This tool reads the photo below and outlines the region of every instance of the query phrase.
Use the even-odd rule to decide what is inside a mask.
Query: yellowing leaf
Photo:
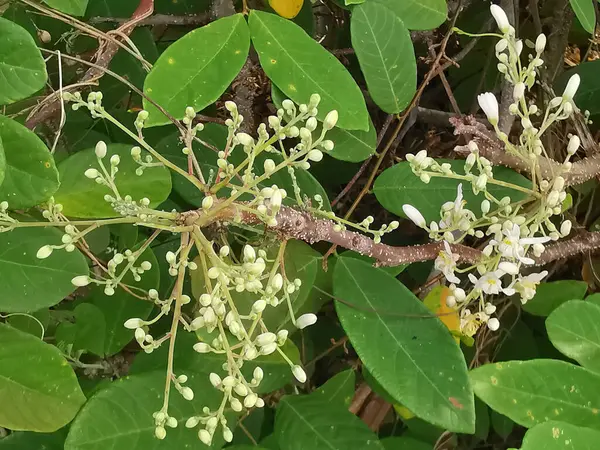
[[[396,412],[402,419],[407,420],[411,419],[415,417],[414,413],[404,406],[400,404],[394,404],[393,407]]]
[[[284,18],[291,19],[297,16],[303,6],[304,0],[269,0],[269,4],[277,14]]]
[[[434,313],[435,313],[446,326],[454,336],[454,338],[458,343],[459,339],[454,333],[460,333],[460,319],[457,311],[447,306],[446,299],[450,292],[448,288],[444,286],[438,286],[431,290],[424,300],[424,304]]]

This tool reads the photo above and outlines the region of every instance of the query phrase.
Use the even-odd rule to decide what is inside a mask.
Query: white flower
[[[421,228],[425,228],[426,224],[425,218],[423,216],[416,208],[408,204],[402,206],[404,214],[414,223]]]
[[[535,260],[524,256],[525,252],[523,245],[544,244],[552,239],[548,237],[520,238],[520,228],[517,224],[513,224],[512,228],[503,230],[504,238],[498,243],[494,241],[491,242],[498,245],[498,250],[503,257],[517,259],[525,264],[533,264]]]
[[[489,122],[493,125],[497,125],[498,121],[499,114],[498,109],[498,103],[496,97],[490,92],[478,95],[477,99],[479,104],[481,108],[487,116]]]
[[[511,26],[507,16],[503,9],[500,6],[492,4],[490,7],[491,14],[492,14],[499,28],[502,33],[506,33],[510,30]]]
[[[566,100],[572,100],[578,89],[580,84],[580,76],[577,74],[573,74],[570,78],[564,91],[562,97]]]
[[[470,281],[474,284],[476,289],[480,289],[482,291],[487,294],[498,294],[503,291],[500,278],[504,273],[501,271],[496,271],[494,272],[489,272],[483,275],[478,279],[472,274],[468,275]]]
[[[542,271],[544,272],[530,274],[524,277],[520,277],[514,285],[515,291],[519,293],[521,297],[521,302],[524,304],[529,300],[534,297],[536,290],[537,285],[548,275],[548,271]]]
[[[461,281],[454,273],[456,267],[456,263],[459,259],[459,255],[453,254],[449,245],[447,241],[443,241],[444,246],[445,250],[440,251],[438,256],[435,261],[434,264],[435,269],[441,271],[449,282],[457,284]]]
[[[299,329],[303,329],[309,326],[314,324],[317,320],[317,316],[316,315],[311,313],[307,313],[300,316],[296,321],[296,327]]]

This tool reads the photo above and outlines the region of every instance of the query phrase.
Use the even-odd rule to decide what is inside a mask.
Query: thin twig
[[[207,23],[210,19],[209,13],[203,14],[178,16],[162,14],[156,14],[137,22],[137,26],[153,26],[157,25],[176,26],[203,25]],[[90,18],[89,23],[93,24],[108,23],[113,23],[122,24],[126,23],[129,19],[120,18],[95,16],[95,17]]]

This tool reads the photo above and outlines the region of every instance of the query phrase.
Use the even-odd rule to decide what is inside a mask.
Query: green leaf
[[[571,300],[556,308],[549,316],[546,321],[546,327],[550,341],[563,354],[575,360],[583,367],[596,372],[600,372],[600,306],[587,301]]]
[[[574,11],[578,20],[586,31],[593,34],[595,29],[596,17],[594,6],[594,0],[570,0],[570,4]]]
[[[18,228],[9,232],[0,233],[0,274],[2,274],[2,295],[0,295],[0,311],[7,312],[31,312],[57,304],[76,289],[71,282],[73,277],[88,274],[88,268],[84,257],[78,250],[68,253],[62,250],[57,250],[46,259],[42,260],[36,257],[37,251],[44,245],[61,244],[62,233],[55,229],[39,228]]]
[[[345,129],[368,131],[369,127],[369,117],[363,96],[357,84],[347,70],[335,57],[309,36],[297,25],[276,15],[253,10],[250,12],[249,25],[253,43],[259,56],[262,67],[269,78],[291,99],[298,103],[308,103],[310,96],[315,93],[321,96],[318,118],[322,120],[328,112],[335,109],[339,112],[338,126]]]
[[[205,26],[194,30],[172,44],[162,54],[145,80],[144,93],[176,118],[181,120],[184,116],[186,107],[190,106],[199,111],[215,102],[227,88],[242,68],[248,55],[250,41],[248,27],[242,14],[237,14],[219,19]],[[152,126],[170,123],[157,108],[144,99],[144,107],[150,114],[146,124]]]
[[[381,442],[386,450],[433,450],[433,445],[410,437],[387,437],[389,438],[382,439]]]
[[[492,429],[500,436],[504,439],[507,439],[514,429],[515,423],[510,419],[504,415],[497,412],[498,411],[490,410],[490,418]]]
[[[596,450],[600,437],[600,432],[592,429],[575,426],[567,423],[554,421],[549,421],[535,426],[526,432],[522,443],[521,450],[562,450],[566,449],[583,450]]]
[[[374,192],[379,202],[389,211],[397,215],[405,217],[401,207],[405,204],[410,204],[418,208],[428,222],[432,220],[439,220],[440,208],[446,202],[456,197],[458,185],[462,183],[464,199],[468,202],[466,207],[477,214],[481,213],[480,205],[485,198],[483,194],[474,195],[470,183],[458,180],[436,177],[432,177],[430,182],[425,184],[413,173],[408,162],[403,162],[386,169],[376,180],[374,186]],[[513,170],[497,166],[494,170],[494,178],[524,187],[530,187],[531,182]],[[489,192],[497,198],[508,196],[514,201],[525,198],[526,194],[506,187],[501,187],[488,183],[487,187]],[[454,171],[460,174],[464,173],[464,161],[437,159],[438,163],[450,163]]]
[[[176,428],[167,428],[167,438],[163,441],[157,440],[154,435],[155,426],[151,414],[162,407],[165,382],[165,371],[156,371],[122,378],[96,393],[84,406],[71,426],[65,445],[65,450],[93,450],[120,449],[136,450],[161,449],[182,449],[186,448],[203,449],[209,448],[199,441],[196,430],[189,429],[184,426],[185,420],[194,415],[202,415],[202,407],[207,406],[215,411],[223,394],[211,385],[207,376],[189,371],[185,373],[188,377],[186,385],[193,389],[195,396],[193,401],[186,401],[175,389],[171,390],[169,405],[169,415],[175,417],[179,423]],[[215,442],[211,448],[220,448],[223,443],[220,433],[215,433]]]
[[[80,389],[74,372],[56,347],[47,344],[30,334],[24,333],[4,324],[0,324],[0,393],[0,404],[5,405],[0,410],[0,426],[20,431],[53,432],[70,422],[86,399]]]
[[[124,327],[124,322],[130,318],[138,317],[144,319],[148,318],[154,306],[153,302],[136,298],[121,288],[117,289],[114,295],[110,296],[105,295],[101,286],[93,285],[86,301],[98,308],[104,315],[105,331],[103,335],[103,355],[112,355],[118,352],[133,339],[133,331]],[[151,249],[146,249],[138,260],[138,265],[143,261],[149,261],[153,267],[149,270],[142,273],[140,282],[136,282],[130,272],[124,276],[123,283],[129,286],[134,286],[143,290],[158,289],[160,283],[159,264]],[[95,352],[100,344],[99,340],[93,343],[95,349],[87,348]],[[87,339],[87,345],[92,344]]]
[[[369,127],[368,131],[356,130],[345,130],[337,126],[327,132],[326,138],[334,142],[335,146],[333,150],[326,153],[337,160],[352,162],[359,162],[365,160],[376,152],[377,142],[377,133],[374,125],[369,116]],[[271,96],[274,103],[278,108],[282,108],[282,101],[287,98],[283,92],[272,82],[271,89]],[[324,163],[322,162],[317,166],[312,167],[319,167]],[[317,128],[316,133],[320,132],[320,128]]]
[[[333,280],[334,294],[355,307],[336,301],[336,309],[341,322],[359,356],[367,368],[387,392],[398,402],[410,409],[415,415],[451,431],[473,433],[475,424],[474,399],[468,380],[466,365],[462,353],[445,326],[401,283],[386,273],[365,262],[350,258],[339,257],[336,263]]]
[[[0,16],[0,35],[3,41],[0,51],[0,77],[2,81],[0,85],[0,105],[13,103],[26,98],[43,88],[47,78],[45,62],[32,36],[22,27]]]
[[[563,73],[558,79],[555,85],[556,92],[560,94],[565,87],[570,77],[575,74],[579,74],[581,79],[581,84],[574,98],[576,105],[582,110],[589,110],[592,116],[596,115],[600,113],[600,81],[597,76],[600,66],[600,59],[595,61],[583,62],[576,67]]]
[[[72,351],[85,350],[99,356],[104,356],[104,344],[106,332],[106,321],[103,313],[99,308],[92,304],[88,303],[80,303],[73,311],[75,319],[75,323],[65,322],[60,323],[56,331],[56,341],[71,345]]]
[[[436,28],[446,20],[447,10],[446,0],[370,0],[370,1],[384,5],[392,11],[389,12],[398,16],[410,30],[419,30],[432,29]]]
[[[92,218],[115,217],[121,216],[103,199],[106,194],[114,195],[109,188],[85,177],[84,172],[91,167],[100,170],[93,147],[75,154],[60,163],[58,168],[60,173],[61,185],[55,196],[56,201],[64,206],[64,214],[73,217]],[[150,207],[155,207],[162,203],[168,196],[171,190],[171,177],[168,169],[163,166],[146,168],[141,176],[136,175],[135,171],[140,166],[132,159],[130,152],[132,147],[124,144],[109,144],[107,156],[103,161],[110,171],[110,164],[108,160],[112,155],[118,155],[120,159],[119,170],[115,177],[116,186],[122,196],[130,195],[136,202],[145,197],[150,199]],[[142,159],[146,157],[147,153],[142,152]]]
[[[470,372],[471,382],[476,395],[496,411],[507,416],[518,424],[529,427],[548,420],[558,420],[577,425],[600,429],[600,392],[597,387],[600,382],[600,375],[566,362],[557,360],[538,359],[530,361],[512,361],[485,365]]]
[[[366,450],[371,449],[384,450],[382,445],[375,434],[368,428],[366,424],[344,407],[335,403],[328,402],[316,396],[293,396],[287,395],[281,401],[278,406],[275,422],[275,434],[277,434],[281,450],[327,449],[334,450]]]
[[[400,113],[410,102],[416,90],[416,76],[417,72],[415,56],[411,39],[409,32],[400,18],[390,13],[389,9],[382,5],[375,2],[366,2],[352,9],[351,31],[353,47],[366,80],[369,92],[374,102],[384,111],[390,114]]]
[[[0,187],[0,200],[8,201],[10,209],[23,209],[35,206],[49,199],[57,190],[59,186],[58,172],[52,156],[46,146],[35,134],[19,123],[7,117],[0,115],[0,147],[3,151],[6,163],[6,170],[3,184]]]
[[[337,374],[312,393],[311,396],[318,397],[323,401],[338,404],[348,408],[353,398],[355,391],[355,387],[356,377],[353,369],[349,369]]]
[[[58,432],[46,434],[47,433],[25,432],[13,432],[8,436],[0,439],[0,450],[63,450],[66,433],[64,430],[59,430]]]
[[[560,280],[555,282],[542,283],[538,285],[535,296],[523,305],[523,309],[531,314],[539,316],[547,316],[558,307],[569,300],[579,299],[583,299],[587,290],[587,283],[583,281],[569,280]]]
[[[88,4],[88,0],[44,0],[44,3],[48,4],[49,6],[62,12],[71,15],[79,17],[84,15]]]

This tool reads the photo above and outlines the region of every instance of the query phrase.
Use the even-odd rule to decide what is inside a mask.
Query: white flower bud
[[[210,279],[216,279],[219,277],[220,271],[219,269],[215,267],[211,267],[208,271],[208,275]]]
[[[251,393],[245,397],[244,402],[244,406],[247,408],[251,408],[255,405],[258,398],[258,397],[255,393]]]
[[[211,435],[206,429],[202,429],[198,431],[198,436],[201,442],[206,445],[209,446],[211,445],[212,439]]]
[[[39,259],[45,259],[51,255],[53,251],[53,249],[50,245],[45,245],[40,248],[37,252],[36,257]]]
[[[510,29],[510,24],[507,16],[503,9],[499,5],[492,4],[490,7],[491,14],[492,14],[499,28],[502,33],[507,33]]]
[[[274,342],[261,347],[260,353],[263,355],[268,355],[274,353],[277,349],[277,344]]]
[[[119,155],[115,155],[117,154],[113,155],[112,155],[110,159],[110,164],[113,166],[118,166],[120,163],[120,159]]]
[[[575,154],[579,148],[581,143],[580,138],[576,135],[572,135],[569,141],[567,149],[568,154],[571,155]]]
[[[155,429],[155,435],[157,439],[161,440],[165,439],[166,435],[166,431],[164,427],[160,426],[157,426]]]
[[[184,398],[185,399],[189,401],[193,400],[194,396],[194,393],[192,389],[186,386],[186,387],[181,388],[181,394]]]
[[[260,381],[263,379],[264,375],[262,368],[258,367],[256,367],[253,372],[253,378],[258,381]]]
[[[95,149],[95,153],[98,158],[103,158],[106,156],[107,150],[107,146],[105,142],[104,141],[100,141],[96,144]]]
[[[144,321],[140,318],[130,318],[124,323],[124,327],[128,329],[136,329],[141,327],[144,325]]]
[[[245,146],[249,146],[253,144],[254,142],[253,138],[250,135],[246,133],[238,133],[236,136],[241,145]]]
[[[323,153],[319,150],[314,149],[310,151],[309,151],[307,156],[309,160],[317,162],[321,161],[323,158]]]
[[[483,214],[487,214],[489,212],[491,205],[489,201],[487,200],[483,200],[481,204],[481,209]]]
[[[260,346],[266,346],[275,342],[277,338],[277,337],[274,333],[270,332],[266,332],[261,334],[256,337],[256,343]]]
[[[508,46],[508,40],[503,38],[497,42],[495,46],[495,49],[496,53],[502,53]]]
[[[278,273],[276,274],[275,274],[271,282],[271,285],[275,292],[279,291],[283,286],[283,279],[282,274]]]
[[[492,331],[495,331],[499,329],[500,324],[498,319],[496,318],[492,318],[488,320],[487,324],[488,328]]]
[[[562,97],[566,100],[572,100],[578,89],[580,84],[580,76],[577,74],[573,74],[570,78],[564,91]]]
[[[211,351],[211,349],[209,345],[205,343],[201,342],[197,342],[199,343],[194,344],[193,348],[196,352],[201,353],[207,353]]]
[[[317,128],[318,123],[315,117],[312,117],[308,118],[305,124],[305,126],[308,130],[312,132],[313,131]]]
[[[490,92],[478,95],[477,99],[479,104],[481,108],[487,116],[489,122],[493,125],[497,125],[498,121],[499,114],[498,109],[498,103],[496,97]]]
[[[541,54],[544,50],[546,45],[546,41],[547,41],[545,34],[541,33],[537,38],[535,44],[535,48],[537,55]]]
[[[90,179],[94,179],[96,178],[100,175],[99,173],[96,169],[90,168],[91,169],[87,169],[84,173],[85,176]]]
[[[236,398],[234,397],[232,397],[230,401],[230,403],[232,410],[236,412],[240,412],[243,408],[243,406],[241,402]]]
[[[280,207],[282,202],[283,196],[282,198],[281,190],[278,189],[273,192],[273,194],[271,198],[271,205],[272,209],[278,210]]]
[[[227,442],[231,442],[233,439],[233,434],[230,428],[224,427],[223,430],[223,439]]]
[[[264,162],[264,169],[265,173],[269,174],[273,172],[275,170],[276,166],[275,162],[271,159],[266,159]]]
[[[289,99],[284,99],[282,103],[282,107],[286,110],[292,110],[294,107],[294,103]]]
[[[425,218],[422,215],[416,208],[408,204],[402,206],[404,214],[416,225],[421,228],[425,228],[426,224]]]
[[[202,201],[202,209],[206,211],[207,210],[208,210],[213,206],[214,202],[214,198],[211,196],[206,196]]]
[[[187,428],[193,428],[197,426],[200,421],[200,418],[196,416],[192,416],[186,421],[185,426]]]
[[[560,232],[563,237],[569,235],[571,231],[572,226],[572,222],[570,220],[566,220],[561,224],[560,231]]]
[[[292,368],[292,372],[295,378],[301,383],[307,382],[306,381],[307,377],[305,372],[302,367],[298,365],[294,365]]]
[[[252,311],[256,313],[261,313],[265,309],[267,304],[266,301],[261,299],[262,300],[258,300],[253,304],[252,309]]]
[[[218,387],[221,383],[221,379],[218,374],[217,374],[213,372],[209,374],[209,379],[211,383],[214,387]]]
[[[300,316],[296,321],[296,327],[299,329],[303,329],[309,326],[314,324],[317,320],[317,316],[315,314],[311,313],[307,313]]]
[[[525,91],[525,85],[523,82],[519,82],[514,86],[513,93],[513,97],[515,101],[517,101],[521,99],[524,95]]]
[[[230,112],[237,111],[237,105],[232,101],[226,101],[225,104],[225,108]]]
[[[498,268],[504,272],[511,275],[515,275],[518,274],[519,270],[517,265],[511,262],[505,261],[499,263]]]
[[[71,283],[76,286],[79,287],[87,286],[91,281],[91,279],[86,275],[80,275],[82,276],[77,276],[72,279]]]
[[[243,252],[244,262],[254,262],[256,258],[256,253],[253,247],[249,245],[245,245],[243,249]]]
[[[323,128],[326,130],[330,130],[336,126],[338,119],[338,114],[337,110],[331,110],[326,116],[323,122]]]
[[[321,142],[321,147],[326,151],[330,151],[334,149],[335,145],[333,141],[329,140],[325,140]]]

